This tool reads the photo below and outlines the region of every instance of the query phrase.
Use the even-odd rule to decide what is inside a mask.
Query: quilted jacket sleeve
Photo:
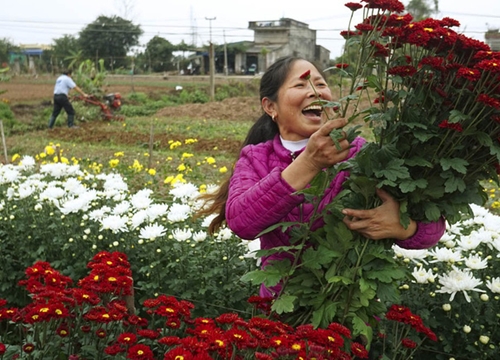
[[[429,223],[417,222],[417,230],[413,236],[408,239],[401,241],[396,241],[395,244],[402,248],[409,249],[424,249],[429,248],[437,244],[443,235],[445,231],[446,227],[445,219],[443,217],[438,221]]]
[[[284,168],[278,167],[268,169],[267,164],[255,160],[263,157],[252,154],[253,148],[248,149],[244,148],[235,166],[234,172],[230,182],[229,196],[226,205],[226,221],[230,229],[242,239],[255,239],[257,235],[270,226],[279,222],[295,207],[304,201],[304,196],[293,194],[295,190],[280,176]]]

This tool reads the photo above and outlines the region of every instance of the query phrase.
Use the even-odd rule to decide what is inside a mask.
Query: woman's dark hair
[[[286,56],[280,58],[269,67],[263,75],[260,82],[260,100],[267,98],[274,102],[278,100],[278,94],[279,90],[284,83],[294,62],[298,60],[302,60],[302,58],[291,56]],[[200,197],[208,206],[198,212],[196,216],[218,214],[212,221],[209,227],[209,233],[213,234],[222,226],[225,221],[225,208],[228,196],[230,179],[233,173],[233,169],[215,193],[209,194],[204,194]],[[279,133],[279,129],[276,123],[265,111],[250,129],[240,149],[248,145],[253,145],[268,141],[272,139]]]

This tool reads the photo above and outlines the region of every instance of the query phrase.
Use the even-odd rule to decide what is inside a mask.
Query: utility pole
[[[227,46],[225,36],[225,30],[223,31],[224,37],[224,72],[225,76],[228,76],[228,63],[227,50]]]
[[[216,20],[216,17],[211,18],[205,17],[205,19],[209,21],[210,31],[210,53],[209,51],[210,56],[209,60],[210,76],[210,96],[212,101],[214,101],[215,97],[215,80],[214,82],[215,76],[215,70],[214,47],[212,41],[212,20]]]

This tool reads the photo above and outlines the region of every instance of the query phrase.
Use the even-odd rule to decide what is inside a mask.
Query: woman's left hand
[[[399,207],[399,203],[391,196],[383,190],[377,188],[377,194],[382,201],[382,205],[370,210],[365,210],[345,209],[341,212],[345,215],[343,221],[349,229],[358,232],[367,238],[375,240],[390,238],[400,240],[405,240],[413,236],[417,229],[417,224],[413,219],[406,230],[400,223]]]

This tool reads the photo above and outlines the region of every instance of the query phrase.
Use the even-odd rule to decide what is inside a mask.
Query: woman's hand
[[[345,215],[343,221],[350,230],[357,231],[365,237],[370,239],[377,240],[388,238],[400,240],[405,240],[413,236],[417,229],[417,225],[415,221],[411,220],[407,230],[400,224],[399,207],[399,203],[384,190],[377,189],[377,194],[382,201],[382,205],[376,208],[368,210],[363,210],[345,209],[341,212]]]
[[[347,120],[342,118],[328,121],[319,128],[316,132],[312,134],[304,151],[303,156],[307,158],[310,165],[315,167],[319,171],[324,168],[334,165],[346,159],[349,153],[349,143],[346,139],[345,136],[338,140],[341,149],[338,149],[330,136],[331,131],[335,129],[339,129],[343,127],[347,124]]]
[[[341,128],[347,124],[347,119],[337,119],[328,121],[315,132],[311,136],[304,151],[282,172],[282,178],[292,187],[297,190],[304,189],[317,174],[323,169],[344,160],[348,157],[349,153],[350,144],[344,137],[338,140],[341,149],[337,149],[330,135],[331,130]]]

